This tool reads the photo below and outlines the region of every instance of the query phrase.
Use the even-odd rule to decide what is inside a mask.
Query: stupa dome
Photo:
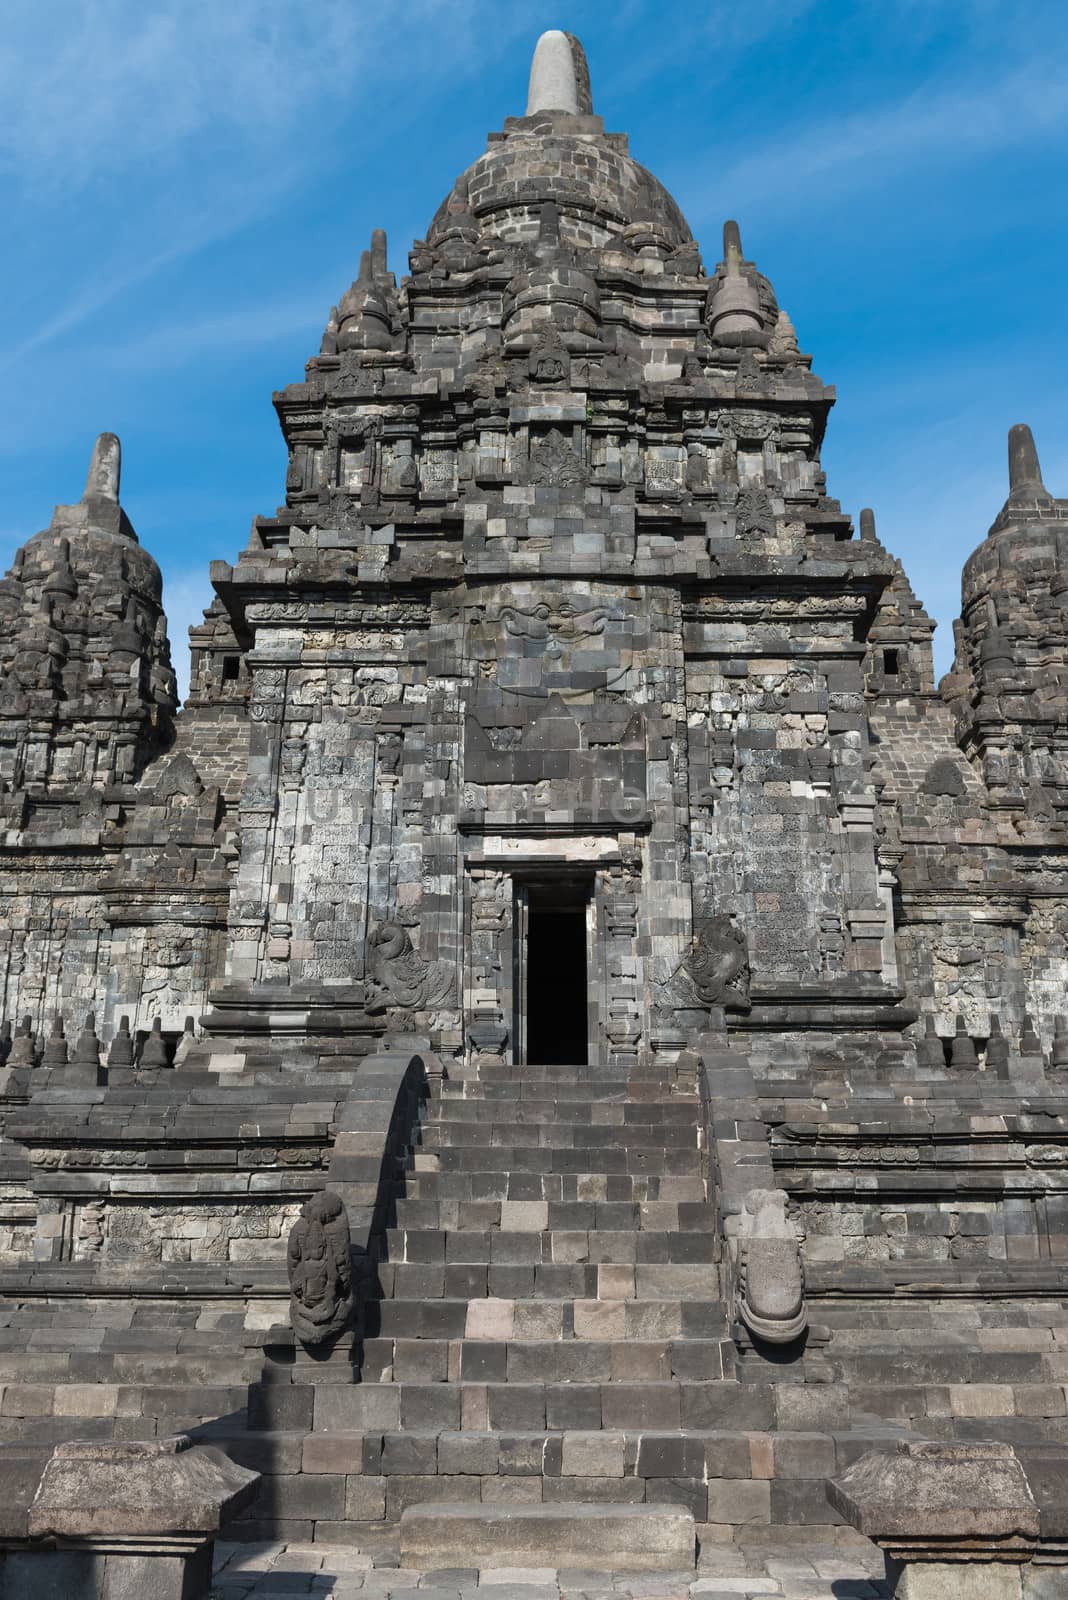
[[[515,243],[536,237],[541,204],[551,201],[559,208],[561,242],[580,247],[603,247],[638,223],[661,235],[670,249],[691,242],[692,234],[677,204],[659,180],[630,156],[626,135],[605,134],[602,118],[592,115],[588,70],[581,44],[573,36],[554,30],[541,36],[534,55],[526,116],[507,119],[503,132],[490,137],[489,148],[460,176],[434,216],[427,242],[436,244],[458,210],[475,217],[483,235]]]

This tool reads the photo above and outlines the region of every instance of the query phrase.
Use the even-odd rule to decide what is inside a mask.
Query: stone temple
[[[121,509],[119,440],[100,435],[83,495],[22,546],[0,587],[0,1106],[0,1478],[15,1509],[0,1526],[11,1589],[60,1560],[105,1561],[62,1492],[81,1461],[102,1485],[128,1470],[175,1473],[200,1450],[237,1489],[225,1537],[399,1552],[405,1567],[688,1567],[700,1549],[772,1539],[860,1548],[842,1485],[860,1458],[1027,1472],[1032,1491],[1068,1434],[1068,503],[1046,490],[1029,428],[1010,429],[1007,499],[965,567],[953,670],[935,684],[929,618],[865,509],[855,523],[828,493],[819,454],[833,399],[732,221],[706,264],[675,201],[596,114],[578,41],[552,32],[537,44],[528,104],[450,187],[398,283],[376,231],[302,378],[273,395],[289,454],[283,506],[254,520],[247,549],[210,569],[216,597],[192,636],[192,690],[179,711],[157,566]],[[146,1529],[103,1487],[112,1561],[170,1561],[180,1514]],[[1011,1532],[996,1582],[1068,1560],[1068,1522]]]

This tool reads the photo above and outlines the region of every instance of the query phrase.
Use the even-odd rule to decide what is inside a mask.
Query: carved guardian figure
[[[343,1202],[336,1193],[325,1189],[307,1200],[290,1233],[287,1250],[287,1265],[291,1295],[290,1316],[294,1331],[303,1344],[319,1344],[343,1331],[349,1323],[354,1308],[350,1232]]]
[[[368,940],[368,973],[373,990],[367,1008],[372,1014],[393,1007],[408,1011],[427,1010],[447,1004],[453,993],[454,970],[451,964],[425,961],[414,948],[408,930],[398,923],[387,922],[373,930]]]

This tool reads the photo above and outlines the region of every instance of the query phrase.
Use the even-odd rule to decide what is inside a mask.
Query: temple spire
[[[739,275],[743,259],[743,254],[739,226],[736,220],[727,220],[723,226],[723,255],[728,274]]]
[[[1028,499],[1051,498],[1043,482],[1037,450],[1030,426],[1021,423],[1011,427],[1008,436],[1008,456],[1010,497],[1020,495]]]
[[[118,437],[111,433],[103,433],[98,436],[93,449],[83,500],[93,497],[106,499],[117,503],[119,499],[121,468],[121,446]]]
[[[555,28],[544,32],[537,41],[531,65],[526,116],[533,116],[545,111],[555,110],[574,115],[591,113],[592,109],[588,70],[582,46],[575,37]]]

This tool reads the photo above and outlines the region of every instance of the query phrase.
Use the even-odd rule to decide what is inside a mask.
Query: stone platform
[[[397,1567],[398,1547],[385,1544],[359,1550],[295,1543],[218,1545],[213,1600],[290,1600],[311,1595],[323,1600],[486,1600],[636,1600],[777,1600],[886,1600],[882,1558],[865,1540],[845,1545],[823,1542],[806,1544],[793,1541],[756,1547],[711,1545],[702,1550],[696,1571],[646,1573],[604,1572],[573,1568],[476,1568],[418,1569]]]

